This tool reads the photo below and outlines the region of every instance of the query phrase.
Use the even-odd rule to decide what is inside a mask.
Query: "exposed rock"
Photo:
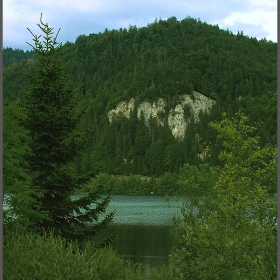
[[[215,103],[215,101],[199,93],[194,91],[193,93],[194,99],[192,99],[190,95],[180,95],[180,104],[176,105],[175,110],[171,109],[169,113],[168,120],[168,124],[171,130],[174,137],[178,140],[183,140],[184,138],[187,127],[189,120],[185,120],[184,110],[184,106],[189,105],[191,109],[194,120],[197,124],[199,121],[199,115],[200,111],[206,113],[210,113],[211,108]]]
[[[148,126],[150,118],[155,118],[158,120],[158,124],[162,126],[164,126],[164,122],[165,110],[164,108],[166,105],[165,101],[161,98],[159,98],[157,102],[155,102],[152,104],[148,102],[142,102],[139,106],[137,110],[137,116],[139,120],[141,117],[141,115],[143,115],[146,125]]]
[[[189,123],[189,119],[185,119],[185,112],[184,107],[188,105],[190,106],[191,112],[195,122],[199,122],[199,115],[200,111],[206,113],[210,113],[211,108],[215,103],[215,101],[199,93],[194,91],[192,99],[190,95],[181,95],[180,98],[179,104],[176,105],[174,109],[170,109],[168,116],[168,125],[171,130],[174,137],[179,140],[183,140],[184,138],[188,123]],[[148,127],[150,118],[156,118],[159,125],[164,126],[165,124],[166,110],[165,112],[166,103],[163,98],[159,98],[157,102],[152,103],[145,101],[140,104],[137,109],[137,116],[139,120],[143,116],[146,124]],[[112,122],[115,116],[125,116],[126,118],[130,118],[130,114],[134,109],[134,98],[131,98],[129,102],[121,101],[116,108],[108,112],[109,122]]]
[[[177,104],[179,105],[176,105],[175,109],[171,109],[169,113],[168,119],[168,123],[169,127],[171,130],[174,137],[179,140],[183,140],[184,138],[187,125],[187,122],[184,117],[184,110],[181,104]]]
[[[117,109],[110,110],[108,113],[109,122],[111,123],[112,122],[114,117],[117,116],[123,115],[128,118],[130,118],[130,114],[134,109],[134,102],[135,102],[134,98],[131,98],[129,102],[125,102],[125,101],[120,102],[116,108]]]
[[[215,103],[215,101],[195,91],[193,91],[194,100],[192,99],[190,95],[182,95],[181,98],[181,103],[183,106],[188,104],[191,106],[193,114],[194,120],[196,123],[199,122],[199,115],[200,111],[204,112],[205,113],[210,113],[210,111],[212,107]]]
[[[152,105],[148,102],[142,102],[139,106],[137,110],[137,116],[139,120],[141,118],[141,114],[144,118],[146,126],[147,125],[148,125],[149,120],[151,116],[152,109]]]

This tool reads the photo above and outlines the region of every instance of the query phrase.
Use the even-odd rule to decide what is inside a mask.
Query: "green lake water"
[[[171,201],[165,202],[163,196],[138,196],[114,195],[112,198],[108,208],[108,211],[116,209],[116,213],[113,222],[107,232],[116,232],[117,236],[115,241],[112,245],[125,259],[129,259],[135,262],[143,264],[147,271],[151,266],[158,268],[163,265],[168,265],[172,247],[171,228],[173,215],[180,213],[180,208],[182,202]]]
[[[163,196],[140,196],[118,195],[113,195],[106,211],[116,211],[114,219],[109,228],[103,231],[104,236],[106,236],[114,231],[117,235],[112,247],[124,258],[143,265],[145,270],[149,271],[150,267],[160,268],[163,265],[168,265],[172,247],[171,229],[173,214],[180,214],[180,208],[182,205],[182,201],[178,201],[172,200],[166,203]],[[80,195],[74,195],[73,199],[80,197]],[[4,203],[4,209],[9,207]]]

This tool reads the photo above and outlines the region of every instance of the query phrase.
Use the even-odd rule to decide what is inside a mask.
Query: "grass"
[[[149,275],[143,273],[141,267],[124,260],[110,247],[99,249],[91,242],[87,242],[82,250],[74,242],[66,244],[64,240],[51,234],[41,236],[36,234],[25,232],[16,231],[4,233],[3,270],[3,280],[47,280],[51,279],[58,280],[88,280],[92,279],[97,280],[142,280],[146,279],[155,280],[163,280],[174,279],[171,274],[168,268],[164,268],[159,272],[152,269]]]

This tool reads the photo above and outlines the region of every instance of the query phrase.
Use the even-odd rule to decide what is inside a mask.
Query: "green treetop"
[[[258,138],[253,135],[255,128],[248,125],[248,119],[240,112],[230,119],[224,117],[221,122],[211,123],[212,127],[216,129],[223,144],[223,148],[219,156],[224,165],[221,169],[217,180],[204,184],[207,191],[198,201],[188,196],[188,201],[182,210],[183,215],[182,219],[175,220],[177,227],[177,243],[174,255],[175,265],[183,279],[276,279],[277,255],[277,230],[276,226],[277,218],[277,201],[271,192],[276,187],[276,168],[277,164],[276,147],[259,147]],[[189,189],[189,183],[193,184],[187,175],[184,188]],[[189,191],[195,191],[199,186],[191,186]]]
[[[113,219],[113,212],[103,216],[100,220],[100,215],[104,213],[110,200],[109,196],[104,199],[100,196],[100,189],[95,192],[74,201],[71,197],[75,189],[81,187],[89,181],[93,174],[77,175],[74,170],[75,159],[87,146],[89,142],[89,133],[78,129],[81,117],[83,113],[77,110],[79,99],[75,91],[67,85],[63,72],[64,68],[60,60],[59,53],[62,48],[61,44],[57,42],[57,34],[53,38],[53,28],[43,23],[41,14],[40,24],[37,24],[43,33],[43,41],[31,32],[35,46],[32,46],[37,56],[36,67],[33,74],[27,74],[30,85],[30,89],[26,97],[26,109],[27,113],[26,126],[30,133],[30,155],[27,159],[31,170],[32,187],[39,189],[42,193],[40,200],[40,211],[47,214],[46,218],[37,221],[38,227],[47,230],[53,230],[70,239],[82,239],[93,236],[106,226]]]

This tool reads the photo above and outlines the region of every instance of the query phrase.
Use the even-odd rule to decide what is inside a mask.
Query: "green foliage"
[[[77,91],[85,103],[90,105],[90,110],[87,111],[84,126],[88,127],[94,124],[91,144],[86,153],[81,154],[75,168],[81,173],[86,173],[89,169],[101,172],[121,175],[138,174],[152,176],[154,172],[159,176],[167,172],[178,172],[184,163],[196,165],[202,163],[197,156],[200,146],[195,139],[195,133],[199,133],[203,145],[208,145],[211,150],[211,157],[206,160],[212,165],[217,165],[221,144],[215,141],[215,136],[212,128],[208,127],[209,121],[219,120],[222,112],[227,112],[228,117],[233,116],[240,108],[244,108],[252,126],[261,124],[256,134],[261,137],[261,144],[276,143],[276,115],[277,61],[277,43],[249,38],[241,34],[235,35],[231,32],[189,17],[180,21],[173,17],[166,20],[157,20],[146,27],[114,30],[106,30],[102,33],[79,36],[75,43],[67,42],[56,55],[65,63],[71,61],[64,70],[70,88],[80,87]],[[165,112],[175,107],[180,94],[192,94],[193,90],[197,91],[216,100],[216,105],[212,109],[210,115],[203,117],[203,123],[199,131],[188,132],[184,141],[186,146],[179,145],[173,138],[167,124],[167,115],[165,115],[165,127],[158,129],[152,123],[147,129],[137,118],[137,106],[144,101],[154,102],[159,98],[165,98],[167,104]],[[29,87],[21,68],[32,74],[36,62],[31,59],[7,65],[3,71],[4,86],[3,84],[4,98],[8,100],[23,99],[22,91]],[[118,124],[108,123],[108,111],[114,108],[122,101],[129,101],[133,96],[135,100],[135,108],[129,120],[124,117],[114,121]],[[151,154],[158,155],[161,149],[160,145],[154,145],[158,139],[164,140],[165,150],[161,166],[157,167],[156,160],[151,159]],[[4,58],[14,56],[10,61],[15,60],[22,56],[16,51],[3,49]],[[173,161],[180,149],[182,153]]]
[[[146,195],[151,193],[151,191],[154,191],[154,185],[155,183],[153,179],[148,177],[144,177],[140,175],[121,176],[117,176],[101,173],[91,180],[81,191],[84,192],[93,192],[98,189],[102,186],[104,193],[109,190],[111,190],[113,194],[131,194]],[[158,190],[157,194],[162,194],[162,190]],[[76,191],[79,192],[79,190]]]
[[[4,101],[3,112],[3,189],[5,196],[4,223],[8,228],[15,223],[15,217],[18,224],[27,227],[32,228],[32,219],[29,217],[35,217],[39,219],[43,218],[43,214],[38,212],[38,207],[36,199],[40,197],[40,192],[30,188],[29,186],[31,182],[29,166],[25,159],[25,158],[30,152],[28,144],[29,140],[28,133],[24,127],[23,124],[26,119],[26,114],[24,109],[20,105],[19,101],[13,102],[8,102]]]
[[[277,91],[268,91],[263,93],[260,97],[257,97],[253,99],[249,99],[245,104],[245,112],[250,119],[252,123],[258,124],[258,128],[256,132],[260,139],[260,144],[263,146],[270,144],[275,145],[277,139],[276,134],[277,128],[276,130],[277,124]]]
[[[181,193],[181,191],[178,186],[178,179],[177,174],[166,172],[163,175],[158,178],[156,178],[154,184],[153,188],[153,192],[154,194],[165,195],[169,196],[170,195],[175,195],[173,196],[179,195],[183,195],[183,193]]]
[[[100,217],[105,211],[111,197],[101,198],[102,188],[76,200],[72,200],[71,196],[76,188],[80,188],[90,180],[93,172],[76,175],[74,165],[76,158],[89,144],[90,136],[89,132],[80,129],[80,121],[83,114],[76,91],[67,84],[63,70],[65,69],[58,55],[62,47],[56,40],[58,34],[53,38],[53,28],[43,23],[41,18],[41,22],[38,26],[44,34],[44,40],[40,42],[40,37],[32,33],[35,46],[32,46],[36,54],[36,66],[33,73],[26,73],[30,84],[30,89],[26,97],[26,107],[27,117],[25,122],[30,138],[29,144],[30,154],[26,157],[31,171],[31,188],[40,190],[41,197],[36,199],[40,205],[39,212],[47,215],[44,219],[36,221],[38,228],[44,230],[53,230],[56,234],[60,234],[70,239],[79,239],[92,238],[113,219],[113,211],[101,219]]]
[[[100,173],[94,178],[85,186],[84,190],[93,192],[101,188],[103,189],[104,193],[106,193],[112,190],[113,188],[112,179],[110,175],[104,173]]]
[[[99,174],[94,178],[86,185],[81,189],[77,189],[76,192],[78,194],[93,192],[102,186],[104,193],[108,190],[112,190],[112,194],[119,195],[152,195],[150,194],[159,195],[183,195],[187,192],[186,188],[181,187],[178,181],[178,175],[173,173],[165,172],[162,176],[156,177],[150,177],[138,175],[121,176],[117,175],[111,175],[104,173]],[[204,175],[202,173],[201,176],[206,176],[210,174],[208,173]]]
[[[189,198],[193,199],[197,198],[200,199],[206,196],[210,192],[212,187],[216,182],[218,178],[219,172],[219,167],[214,167],[206,163],[204,164],[200,164],[196,166],[195,165],[185,164],[180,170],[178,182],[180,189],[180,194],[183,194]]]
[[[25,113],[23,109],[19,106],[19,102],[4,102],[3,123],[3,148],[4,152],[3,154],[4,172],[3,176],[4,186],[4,192],[9,193],[12,187],[19,182],[22,182],[23,185],[28,183],[28,166],[24,159],[25,155],[29,153],[28,142],[28,137],[27,132],[22,125],[25,120]]]
[[[277,44],[226,31],[189,17],[181,21],[173,17],[166,20],[157,20],[146,27],[114,30],[106,30],[102,33],[79,36],[75,43],[60,44],[52,36],[53,29],[42,23],[38,25],[45,35],[45,41],[40,42],[40,36],[33,35],[35,46],[29,54],[18,50],[4,49],[3,95],[5,100],[4,107],[4,191],[9,193],[10,213],[5,212],[5,222],[16,215],[20,225],[32,229],[34,224],[55,230],[70,238],[93,236],[111,221],[112,213],[103,220],[98,218],[105,212],[110,197],[103,199],[100,195],[112,189],[114,194],[148,194],[187,195],[188,199],[182,210],[182,217],[175,218],[177,248],[174,255],[174,263],[178,270],[178,277],[197,279],[275,279],[276,235],[274,226],[275,202],[271,197],[276,191],[276,128]],[[135,109],[143,101],[154,102],[160,97],[167,101],[166,113],[176,105],[181,94],[192,94],[193,90],[217,100],[210,114],[200,114],[200,123],[189,122],[184,142],[175,141],[167,125],[160,127],[151,119],[148,128],[143,119],[138,120],[136,109],[129,118],[120,117],[109,125],[107,113],[120,102],[135,98]],[[68,252],[54,249],[50,255],[55,259],[55,250],[59,258],[68,257],[57,261],[65,264],[65,270],[56,273],[75,279],[83,279],[75,275],[102,275],[101,279],[133,279],[137,279],[135,273],[128,277],[119,259],[105,250],[97,253],[100,264],[87,255],[94,265],[81,266],[88,261],[78,254],[77,246],[71,243],[77,254],[73,256]],[[40,252],[33,248],[28,256],[32,243],[47,243],[45,236],[25,236],[17,243],[17,237],[5,245],[6,266],[10,271],[19,263],[23,273],[34,276],[34,266],[39,272],[38,279],[53,278],[52,271],[42,261],[48,246],[42,247]],[[91,193],[75,201],[70,199],[72,193],[81,190]],[[173,279],[167,271],[164,276],[152,272],[150,279]],[[250,121],[240,114],[235,120],[230,118],[242,107]],[[16,223],[7,223],[4,231],[8,232],[16,227]],[[228,118],[221,121],[221,112],[226,112]],[[74,262],[79,264],[70,274]],[[198,157],[198,153],[205,156],[203,161]],[[97,172],[102,174],[91,180]],[[45,260],[50,264],[52,258]],[[10,279],[19,278],[12,275]]]
[[[17,49],[13,49],[8,47],[3,49],[3,68],[5,68],[15,63],[19,63],[23,60],[28,60],[35,59],[35,53],[32,51],[28,51],[24,52],[23,50]]]
[[[117,256],[115,252],[110,249],[97,249],[94,244],[88,243],[83,250],[80,250],[77,244],[68,242],[67,247],[65,241],[59,237],[52,235],[47,236],[45,235],[41,236],[32,234],[20,233],[5,237],[8,239],[4,241],[4,279],[94,279],[133,279],[134,272],[132,267],[126,266],[125,262]]]
[[[110,247],[102,248],[97,248],[93,242],[86,242],[82,249],[76,242],[66,242],[66,240],[51,233],[50,234],[38,235],[18,230],[4,233],[3,254],[3,280],[22,279],[58,279],[88,280],[93,279],[106,280],[110,279],[115,280],[120,280],[169,279],[173,279],[171,273],[167,268],[163,268],[160,272],[153,270],[147,275],[142,272],[141,268],[130,262],[124,260],[114,251]]]
[[[175,226],[176,244],[173,256],[178,275],[183,279],[276,279],[277,256],[276,252],[277,232],[275,223],[277,215],[276,204],[276,198],[269,192],[272,188],[271,184],[276,184],[276,147],[270,147],[260,148],[258,138],[251,135],[256,129],[247,124],[247,118],[240,112],[233,119],[223,118],[222,122],[210,123],[218,132],[218,137],[222,139],[223,147],[219,157],[225,165],[221,170],[217,182],[208,185],[209,191],[198,202],[190,197],[182,209],[182,217],[175,217]],[[196,179],[192,184],[191,189],[197,190]],[[272,177],[271,182],[266,179]]]
[[[246,188],[243,186],[244,195],[250,195],[250,190],[255,191],[253,186],[257,184],[265,187],[267,191],[273,192],[272,194],[276,193],[276,174],[277,152],[276,145],[269,145],[261,148],[259,142],[259,137],[255,135],[256,128],[248,125],[248,119],[240,111],[236,116],[235,120],[225,119],[219,123],[212,123],[210,125],[218,131],[218,138],[223,139],[223,151],[220,153],[219,158],[225,165],[225,171],[236,175],[234,182],[227,182],[228,187],[232,184],[238,184],[240,179],[240,184],[244,185],[243,178],[249,178],[250,180],[246,180]]]

